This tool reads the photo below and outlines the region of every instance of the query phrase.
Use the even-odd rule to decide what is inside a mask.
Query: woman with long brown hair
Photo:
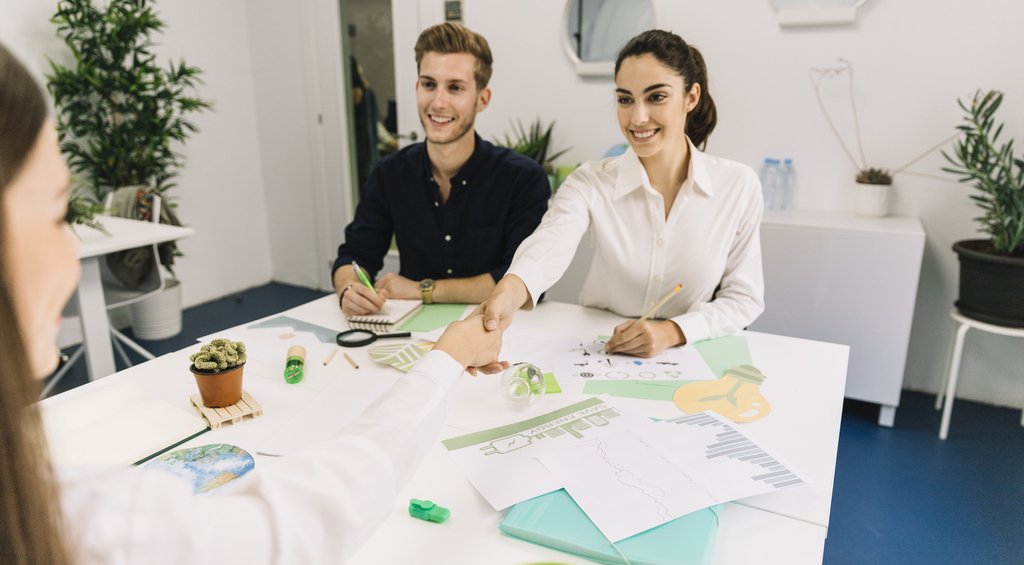
[[[352,554],[391,511],[395,495],[430,446],[440,426],[444,399],[466,367],[494,363],[501,345],[498,332],[486,332],[480,316],[452,324],[415,369],[337,436],[301,453],[260,466],[237,481],[223,495],[193,496],[189,483],[163,473],[141,469],[83,469],[51,471],[35,401],[40,388],[38,380],[53,371],[57,362],[56,335],[64,305],[73,293],[78,277],[77,240],[68,225],[69,174],[59,149],[55,127],[47,118],[43,95],[22,65],[0,44],[0,502],[0,563],[18,565],[81,563],[247,563],[339,563]]]
[[[585,163],[561,185],[538,229],[521,244],[506,275],[479,309],[490,329],[507,326],[517,308],[534,306],[536,299],[564,274],[584,233],[592,234],[595,254],[578,300],[583,305],[607,309],[628,318],[637,318],[658,305],[679,284],[684,285],[662,307],[656,318],[640,323],[630,319],[615,328],[606,351],[649,357],[671,347],[728,334],[748,326],[763,310],[763,283],[759,231],[763,208],[760,184],[752,168],[702,152],[717,122],[717,111],[708,87],[708,73],[702,53],[671,32],[652,29],[631,39],[620,52],[615,63],[615,96],[619,126],[630,147],[619,157]]]

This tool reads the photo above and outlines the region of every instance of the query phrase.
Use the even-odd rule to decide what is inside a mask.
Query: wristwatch
[[[423,280],[419,283],[419,288],[421,293],[423,304],[432,304],[433,302],[432,294],[435,286],[435,280],[427,278]]]

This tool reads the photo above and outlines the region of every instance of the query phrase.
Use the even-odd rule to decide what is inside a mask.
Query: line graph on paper
[[[750,440],[729,423],[705,413],[664,420],[663,424],[673,424],[690,427],[690,431],[700,431],[705,443],[703,457],[710,462],[723,458],[736,462],[731,468],[742,470],[750,480],[763,483],[775,489],[786,488],[804,484],[803,480],[793,471],[780,462],[761,447]]]
[[[564,487],[600,530],[614,542],[646,530],[693,511],[716,504],[716,499],[678,467],[649,445],[641,435],[627,430],[586,439],[566,448],[548,452],[537,457],[559,478],[572,477],[562,481]]]

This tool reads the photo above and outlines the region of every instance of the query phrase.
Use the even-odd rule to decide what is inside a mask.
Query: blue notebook
[[[512,507],[498,528],[507,535],[605,564],[615,565],[624,563],[619,554],[564,489],[559,490],[520,503]],[[717,506],[686,515],[621,541],[615,544],[633,565],[703,565],[711,562],[718,526]]]

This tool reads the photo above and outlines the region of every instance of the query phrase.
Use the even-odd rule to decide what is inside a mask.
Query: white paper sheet
[[[613,542],[629,537],[691,512],[717,504],[803,484],[803,479],[730,423],[712,414],[697,414],[598,434],[558,450],[546,450],[536,456],[587,514],[599,529]]]
[[[522,421],[447,439],[442,442],[470,482],[496,510],[501,510],[521,501],[558,489],[563,485],[534,457],[545,449],[553,447],[561,448],[572,445],[600,430],[623,428],[649,421],[645,417],[623,412],[607,398],[593,397]]]
[[[341,377],[338,381],[319,393],[315,399],[258,446],[257,453],[265,455],[286,455],[302,448],[330,438],[361,414],[400,379],[404,377],[402,373],[386,368],[375,368],[371,365]]]
[[[609,380],[694,380],[713,379],[717,376],[693,347],[672,347],[656,357],[642,358],[619,354],[608,354],[603,350],[608,338],[604,336],[598,336],[590,339],[573,339],[559,338],[557,354],[553,360],[553,368],[559,376],[572,376],[586,379]]]

